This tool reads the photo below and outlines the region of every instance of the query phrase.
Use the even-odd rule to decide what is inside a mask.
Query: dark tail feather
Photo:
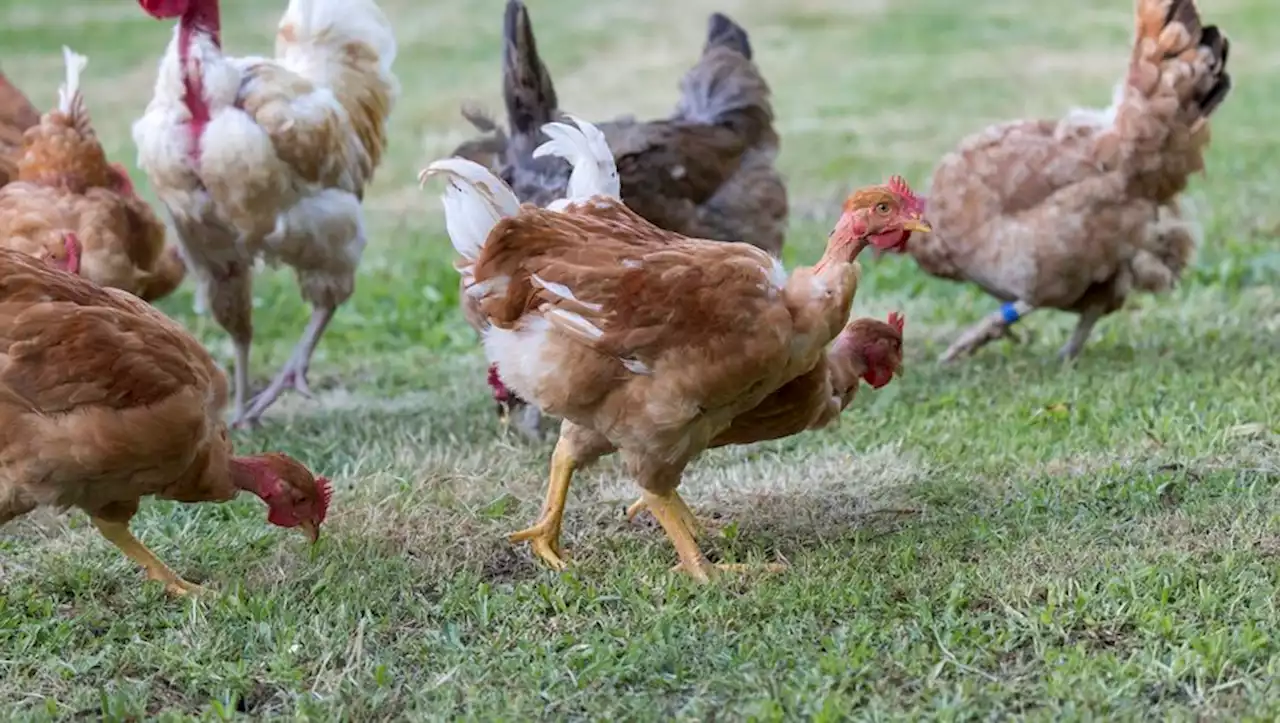
[[[532,26],[527,9],[521,0],[508,0],[504,18],[503,92],[508,116],[509,130],[514,138],[526,137],[536,141],[541,126],[556,119],[558,104],[552,80],[538,54]]]
[[[1208,117],[1226,97],[1232,86],[1231,77],[1226,71],[1227,62],[1230,44],[1228,38],[1222,34],[1216,24],[1203,27],[1200,46],[1209,48],[1216,61],[1217,71],[1214,76],[1215,82],[1198,100],[1202,117]]]
[[[752,59],[753,55],[748,32],[723,13],[716,12],[709,17],[707,39],[704,48],[704,54],[713,47],[728,47],[738,52],[748,59]]]
[[[727,126],[749,137],[751,145],[764,133],[770,133],[773,115],[770,99],[770,90],[751,58],[752,52],[747,31],[720,12],[710,17],[706,44],[699,62],[685,75],[680,84],[681,97],[676,109],[675,118],[698,123]]]

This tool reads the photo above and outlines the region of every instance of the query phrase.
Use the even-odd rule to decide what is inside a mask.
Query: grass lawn
[[[1028,319],[1029,345],[994,344],[960,367],[940,368],[933,361],[960,329],[996,307],[974,289],[925,278],[908,259],[868,260],[857,311],[907,314],[907,376],[878,392],[863,390],[837,430],[704,455],[683,486],[696,510],[727,523],[703,548],[721,561],[790,561],[791,571],[698,586],[668,571],[675,553],[656,525],[621,520],[636,490],[611,461],[578,478],[565,527],[572,569],[556,575],[504,538],[537,516],[550,449],[499,437],[473,336],[456,310],[456,277],[435,188],[417,190],[415,171],[469,135],[457,107],[468,100],[499,110],[501,2],[384,1],[399,33],[403,97],[393,116],[392,150],[367,201],[372,234],[353,299],[340,311],[311,369],[319,399],[282,401],[264,429],[240,437],[242,448],[286,450],[332,477],[339,488],[321,545],[269,526],[256,499],[221,505],[146,504],[132,526],[178,572],[218,593],[195,601],[172,601],[91,528],[82,513],[37,512],[0,530],[0,714],[18,719],[303,717],[317,719],[791,719],[1048,718],[1272,719],[1280,713],[1280,517],[1276,511],[1280,462],[1280,252],[1280,148],[1268,128],[1278,114],[1273,9],[1267,0],[1201,0],[1205,16],[1232,35],[1235,89],[1217,115],[1207,171],[1190,191],[1208,237],[1197,264],[1173,295],[1141,298],[1102,323],[1074,369],[1053,358],[1075,319],[1047,312]],[[787,263],[815,261],[846,189],[899,173],[922,187],[935,160],[961,137],[991,121],[1106,103],[1129,55],[1130,0],[862,0],[532,1],[535,28],[565,109],[591,118],[665,114],[675,101],[677,79],[699,54],[707,13],[723,9],[750,29],[758,61],[773,85],[793,205]],[[169,31],[129,2],[8,0],[0,5],[0,64],[44,108],[54,102],[64,43],[88,55],[87,98],[110,156],[133,163],[129,124],[143,111]],[[288,270],[259,278],[255,372],[261,381],[282,362],[307,317]],[[229,53],[268,53],[281,3],[226,0],[222,10]],[[194,317],[190,285],[162,305],[230,362],[230,344],[211,319]]]

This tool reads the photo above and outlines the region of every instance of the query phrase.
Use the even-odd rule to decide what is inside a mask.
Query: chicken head
[[[901,374],[902,364],[902,345],[905,319],[899,312],[890,312],[887,323],[871,319],[858,319],[850,324],[849,332],[840,336],[836,343],[847,353],[854,357],[861,357],[866,368],[861,377],[870,386],[877,389],[887,385],[895,376]]]
[[[301,463],[286,455],[273,453],[249,457],[236,458],[233,463],[239,478],[237,485],[254,492],[268,505],[268,522],[283,528],[300,528],[314,544],[319,539],[319,528],[325,519],[332,494],[331,483],[324,477],[316,477]]]
[[[851,245],[859,249],[868,244],[881,251],[901,251],[905,249],[912,232],[927,233],[932,229],[922,220],[923,204],[901,177],[894,176],[884,185],[861,189],[851,194],[845,201],[842,214],[833,232],[836,241]]]

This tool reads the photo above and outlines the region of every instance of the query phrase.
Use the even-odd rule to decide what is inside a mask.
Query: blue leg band
[[[1001,315],[1006,325],[1012,325],[1020,319],[1020,315],[1017,310],[1015,302],[1009,302],[1001,305],[1000,310]]]

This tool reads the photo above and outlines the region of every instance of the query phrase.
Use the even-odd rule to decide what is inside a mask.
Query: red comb
[[[923,201],[913,192],[905,180],[900,176],[895,175],[890,178],[887,185],[890,191],[904,200],[905,203],[912,212],[923,213],[924,207]]]
[[[321,503],[321,508],[319,516],[322,522],[326,515],[329,504],[333,494],[333,490],[329,480],[322,476],[315,479],[316,487],[318,491]]]
[[[65,269],[69,273],[78,275],[80,271],[82,247],[75,233],[71,232],[63,232],[63,239],[64,249],[66,254]]]
[[[895,311],[888,314],[888,324],[896,330],[899,334],[903,334],[905,323],[905,317],[900,313]]]

